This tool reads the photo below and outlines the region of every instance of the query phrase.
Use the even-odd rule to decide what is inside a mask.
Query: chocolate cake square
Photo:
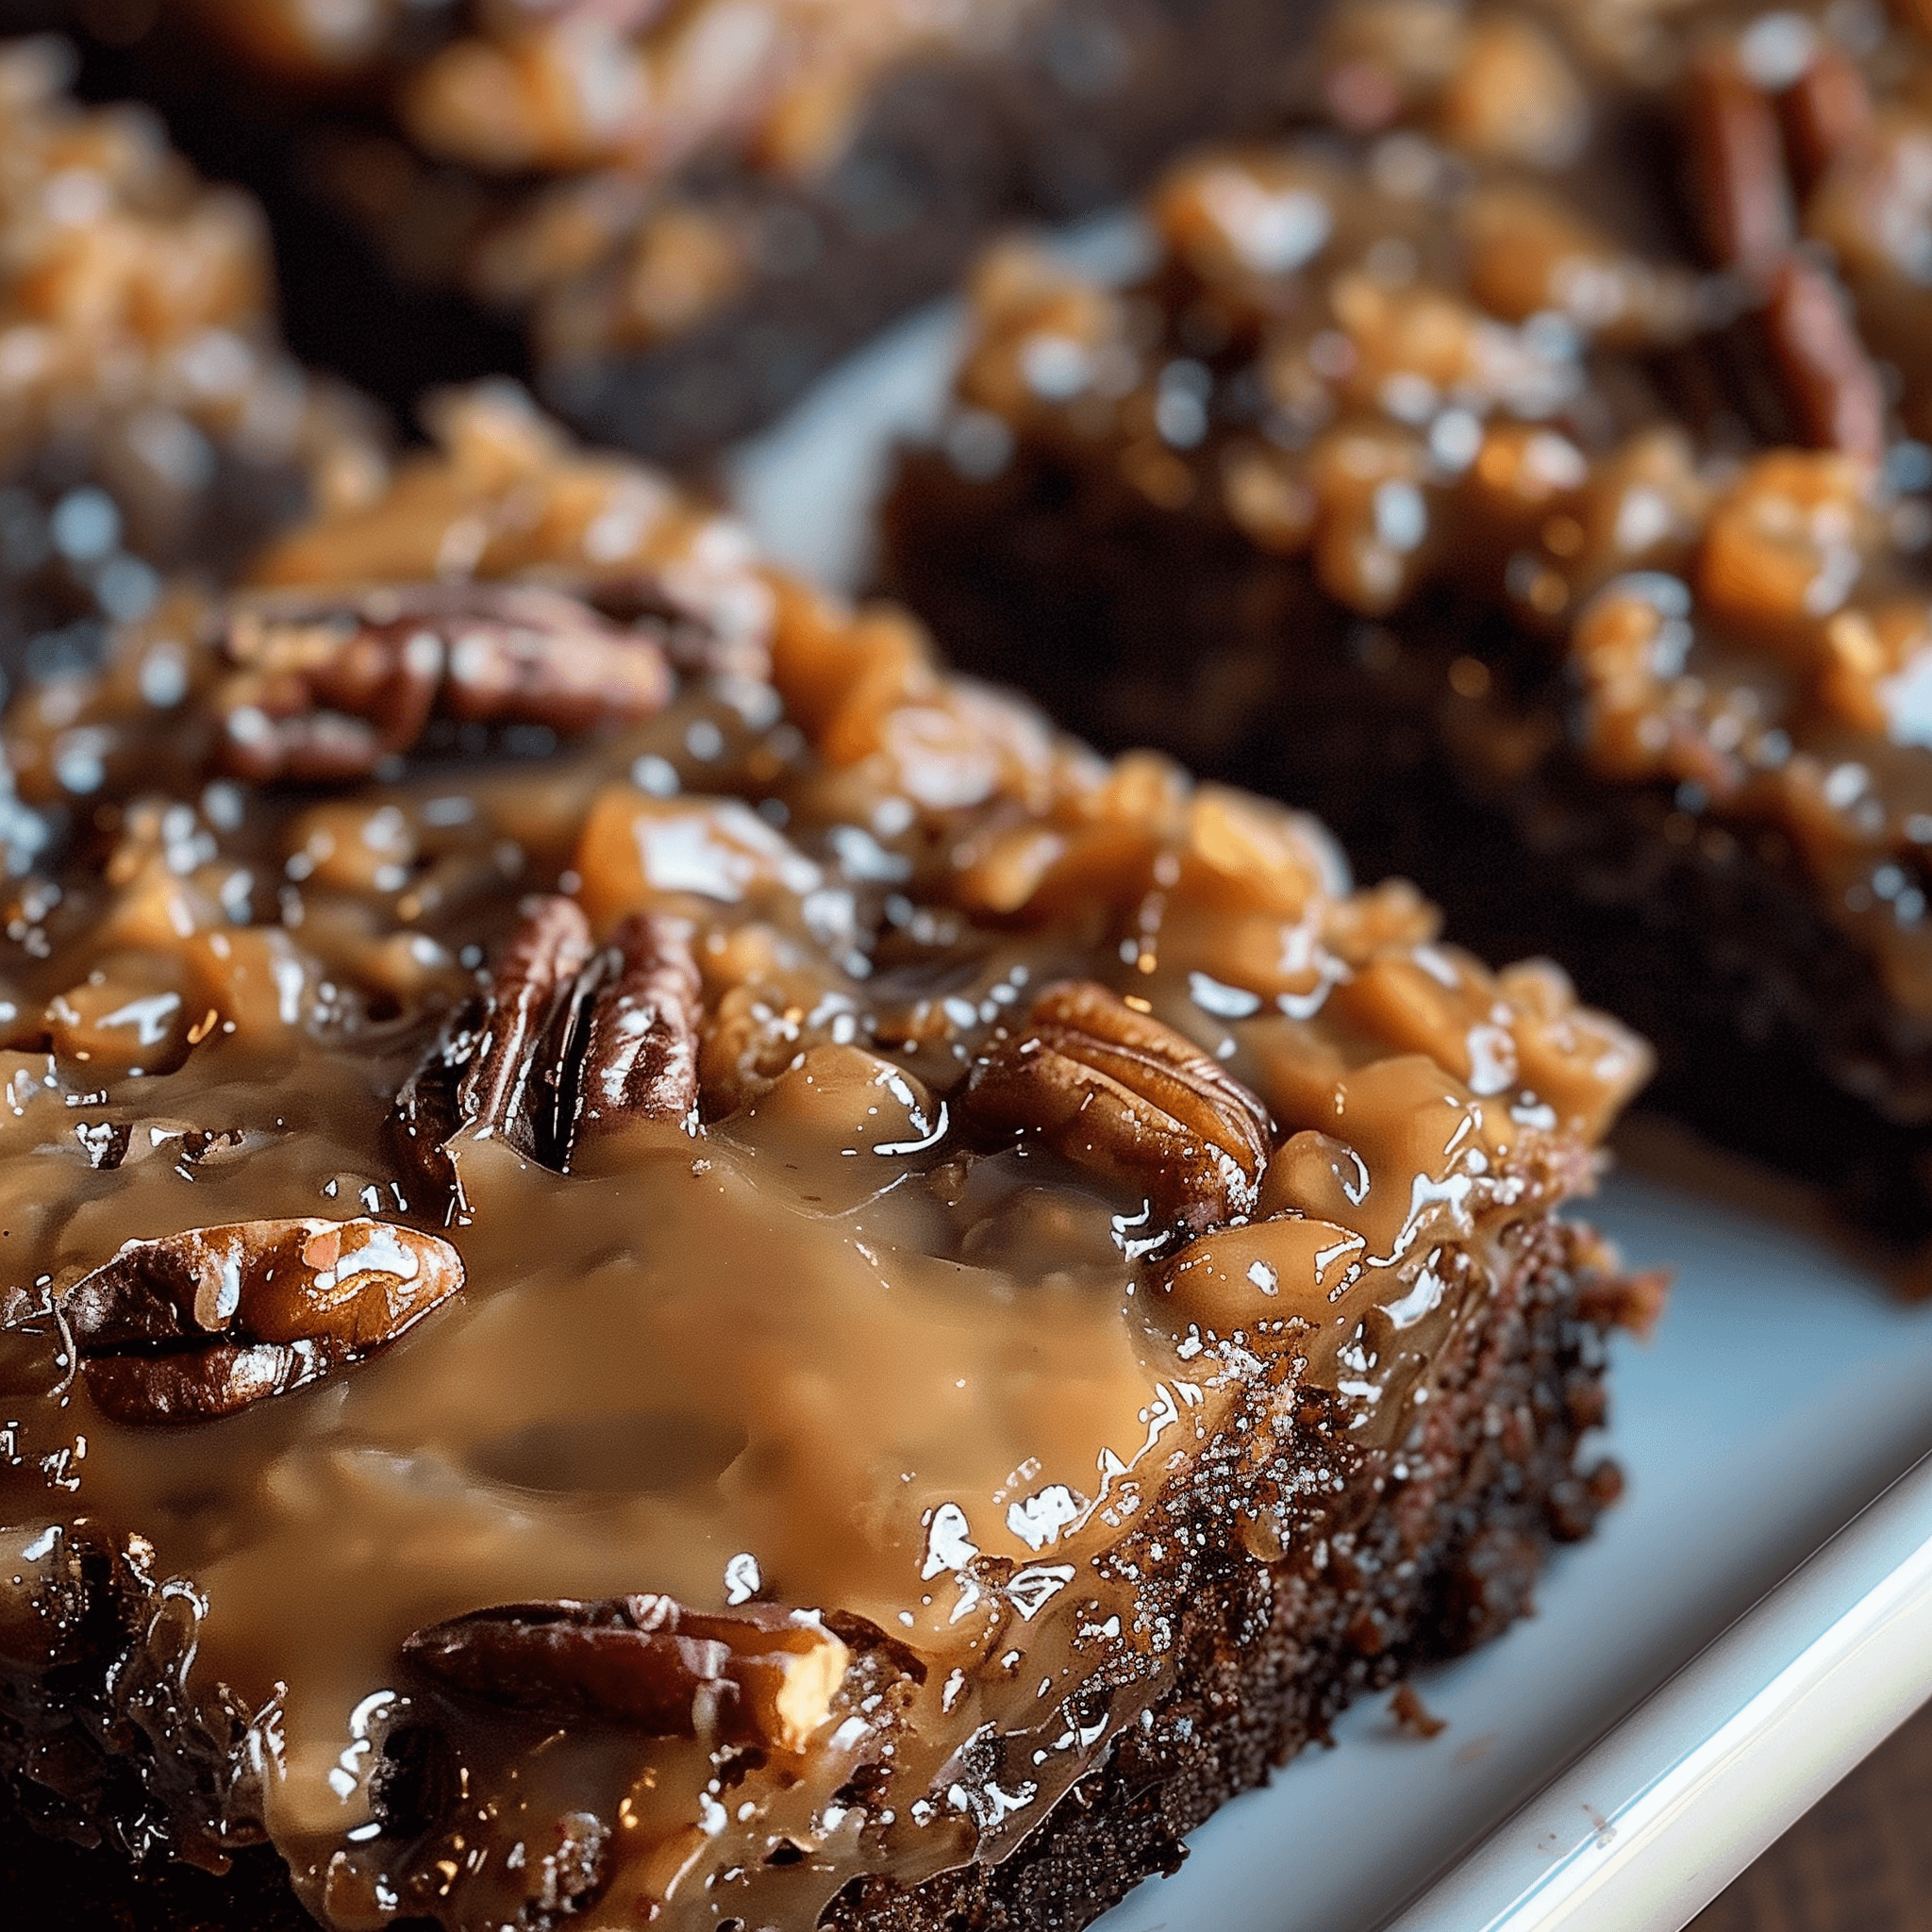
[[[1545,964],[1484,968],[1406,884],[1360,888],[1313,820],[1143,755],[1103,760],[1016,700],[952,676],[903,613],[848,607],[761,565],[739,529],[631,461],[575,447],[503,386],[449,396],[376,502],[323,515],[269,549],[241,591],[177,588],[115,637],[104,665],[16,694],[3,726],[18,805],[46,834],[8,890],[0,1336],[7,1562],[0,1564],[0,1774],[14,1821],[0,1871],[62,1893],[70,1927],[836,1927],[1078,1926],[1177,1858],[1187,1830],[1410,1664],[1491,1638],[1523,1612],[1548,1546],[1587,1533],[1619,1479],[1584,1443],[1605,1412],[1603,1332],[1654,1317],[1658,1294],[1567,1215],[1648,1055]]]

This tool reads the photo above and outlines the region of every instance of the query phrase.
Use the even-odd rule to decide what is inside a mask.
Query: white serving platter
[[[1449,1724],[1427,1742],[1398,1728],[1378,1698],[1344,1715],[1332,1751],[1308,1753],[1208,1821],[1179,1875],[1145,1885],[1100,1924],[1099,1932],[1674,1932],[1932,1692],[1932,1305],[1909,1306],[1888,1292],[1876,1259],[1849,1248],[1795,1189],[1701,1154],[1667,1129],[1641,1124],[1624,1139],[1624,1163],[1591,1212],[1636,1265],[1676,1264],[1676,1293],[1653,1343],[1616,1345],[1607,1448],[1627,1473],[1629,1491],[1588,1544],[1559,1553],[1538,1591],[1538,1614],[1494,1644],[1417,1680],[1426,1705]],[[725,480],[770,555],[838,585],[864,583],[871,517],[896,440],[935,431],[962,330],[956,304],[917,314],[836,369],[779,425],[728,460]],[[1092,265],[1124,269],[1138,251],[1132,225],[1114,218],[1076,232],[1063,244]]]

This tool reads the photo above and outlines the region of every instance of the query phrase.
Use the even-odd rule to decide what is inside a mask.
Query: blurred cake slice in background
[[[363,0],[322,8],[301,0],[172,0],[125,8],[15,0],[15,11],[68,23],[86,47],[89,91],[154,99],[199,162],[262,193],[275,219],[300,352],[402,406],[434,381],[519,372],[586,431],[659,458],[694,458],[767,419],[841,353],[892,317],[948,286],[995,227],[1017,217],[1060,221],[1121,200],[1186,142],[1277,120],[1317,0],[781,0],[546,5],[528,0]]]
[[[1557,7],[1482,14],[1407,3],[1349,9],[1327,41],[1324,112],[1295,137],[1204,153],[1173,172],[1146,206],[1160,258],[1134,288],[1104,289],[1011,246],[984,262],[973,286],[973,337],[940,447],[908,458],[889,516],[890,579],[967,668],[1020,682],[1102,745],[1157,742],[1195,766],[1322,812],[1367,875],[1408,874],[1447,908],[1452,930],[1492,960],[1546,951],[1659,1048],[1655,1103],[1834,1191],[1872,1225],[1913,1242],[1932,1233],[1932,657],[1921,202],[1932,41],[1861,12],[1673,17]]]
[[[64,91],[74,60],[61,42],[42,38],[0,45],[0,670],[12,679],[92,667],[113,625],[147,616],[167,575],[187,569],[213,581],[231,575],[276,529],[319,510],[361,501],[380,490],[386,470],[379,416],[337,383],[307,374],[280,345],[269,240],[258,209],[238,190],[207,186],[171,147],[154,112],[142,107],[81,108]]]

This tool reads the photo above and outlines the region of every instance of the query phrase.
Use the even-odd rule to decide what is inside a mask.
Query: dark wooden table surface
[[[1693,1922],[1690,1932],[1932,1932],[1932,1707],[1919,1713],[1807,1815]]]

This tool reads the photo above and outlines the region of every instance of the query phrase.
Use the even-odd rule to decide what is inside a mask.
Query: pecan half
[[[412,750],[436,716],[460,723],[529,723],[566,734],[648,719],[671,696],[672,675],[659,641],[641,628],[621,628],[575,598],[537,586],[418,585],[331,598],[272,596],[239,599],[229,609],[224,643],[233,671],[213,700],[221,732],[215,760],[229,774],[257,781],[338,782],[366,776],[386,758]]]
[[[496,971],[483,1032],[456,1089],[458,1119],[506,1134],[517,1150],[535,1158],[554,1136],[555,1092],[553,1081],[546,1080],[545,1043],[561,1026],[569,1030],[585,969],[594,952],[588,923],[579,906],[565,897],[540,900],[514,935]]]
[[[596,24],[619,34],[634,32],[645,26],[665,10],[666,0],[517,0],[525,12],[563,25]]]
[[[1063,1156],[1108,1180],[1140,1190],[1158,1220],[1198,1231],[1253,1211],[1270,1146],[1267,1113],[1259,1099],[1185,1037],[1095,983],[1067,982],[1048,989],[1036,1003],[1025,1029],[996,1043],[974,1066],[961,1103],[967,1119],[985,1132],[1033,1131]]]
[[[111,1260],[76,1281],[59,1304],[89,1392],[110,1419],[136,1426],[209,1421],[308,1384],[388,1344],[462,1288],[465,1269],[454,1246],[436,1237],[387,1222],[360,1218],[341,1223],[314,1219],[269,1220],[194,1229],[157,1240],[128,1241]]]
[[[1880,378],[1846,310],[1843,296],[1823,272],[1794,253],[1774,273],[1764,324],[1784,391],[1807,446],[1833,449],[1876,460],[1884,454],[1885,403]]]
[[[604,981],[591,995],[572,1112],[573,1142],[585,1134],[608,1131],[635,1119],[677,1123],[693,1119],[699,1093],[698,1050],[701,1011],[701,979],[682,926],[662,917],[638,914],[620,926],[604,957]]]
[[[407,1162],[434,1186],[453,1190],[457,1183],[449,1145],[463,1131],[502,1137],[527,1158],[539,1158],[546,1115],[554,1112],[555,1094],[543,1085],[541,1058],[545,1041],[570,1014],[579,976],[594,952],[587,919],[575,902],[557,895],[534,902],[494,968],[488,996],[464,1007],[397,1095],[392,1119]]]
[[[1861,74],[1843,55],[1826,49],[1774,102],[1728,56],[1713,50],[1692,67],[1690,117],[1694,181],[1710,251],[1723,265],[1742,271],[1764,295],[1762,325],[1783,402],[1800,441],[1874,459],[1884,452],[1885,407],[1882,384],[1830,276],[1798,253],[1792,186],[1808,189],[1837,155],[1859,144],[1869,134],[1873,108]]]
[[[771,681],[772,664],[770,610],[759,602],[689,594],[695,586],[675,587],[659,573],[647,571],[612,576],[599,575],[572,588],[603,615],[619,625],[644,627],[660,640],[668,660],[677,672],[691,675],[736,677],[758,683]]]
[[[1719,263],[1755,276],[1769,275],[1790,251],[1795,240],[1795,224],[1785,171],[1782,142],[1775,109],[1731,59],[1714,52],[1696,61],[1690,74],[1689,113],[1693,187],[1710,252]]]
[[[1779,96],[1778,111],[1794,184],[1801,194],[1807,194],[1835,158],[1865,142],[1873,131],[1874,103],[1862,72],[1851,57],[1840,48],[1827,44],[1819,47],[1805,70]]]
[[[416,1632],[404,1641],[404,1656],[426,1674],[468,1694],[562,1722],[589,1721],[618,1724],[658,1736],[703,1737],[799,1752],[827,1717],[850,1659],[846,1645],[812,1617],[757,1606],[718,1613],[694,1613],[664,1595],[640,1594],[591,1602],[564,1600],[486,1608]]]
[[[696,1101],[701,983],[681,924],[643,914],[625,921],[606,948],[595,948],[583,910],[572,899],[550,897],[535,902],[503,954],[487,998],[462,1010],[398,1094],[392,1119],[409,1166],[440,1190],[457,1189],[452,1144],[460,1134],[501,1136],[525,1157],[563,1173],[581,1140],[641,1120],[692,1124]]]

